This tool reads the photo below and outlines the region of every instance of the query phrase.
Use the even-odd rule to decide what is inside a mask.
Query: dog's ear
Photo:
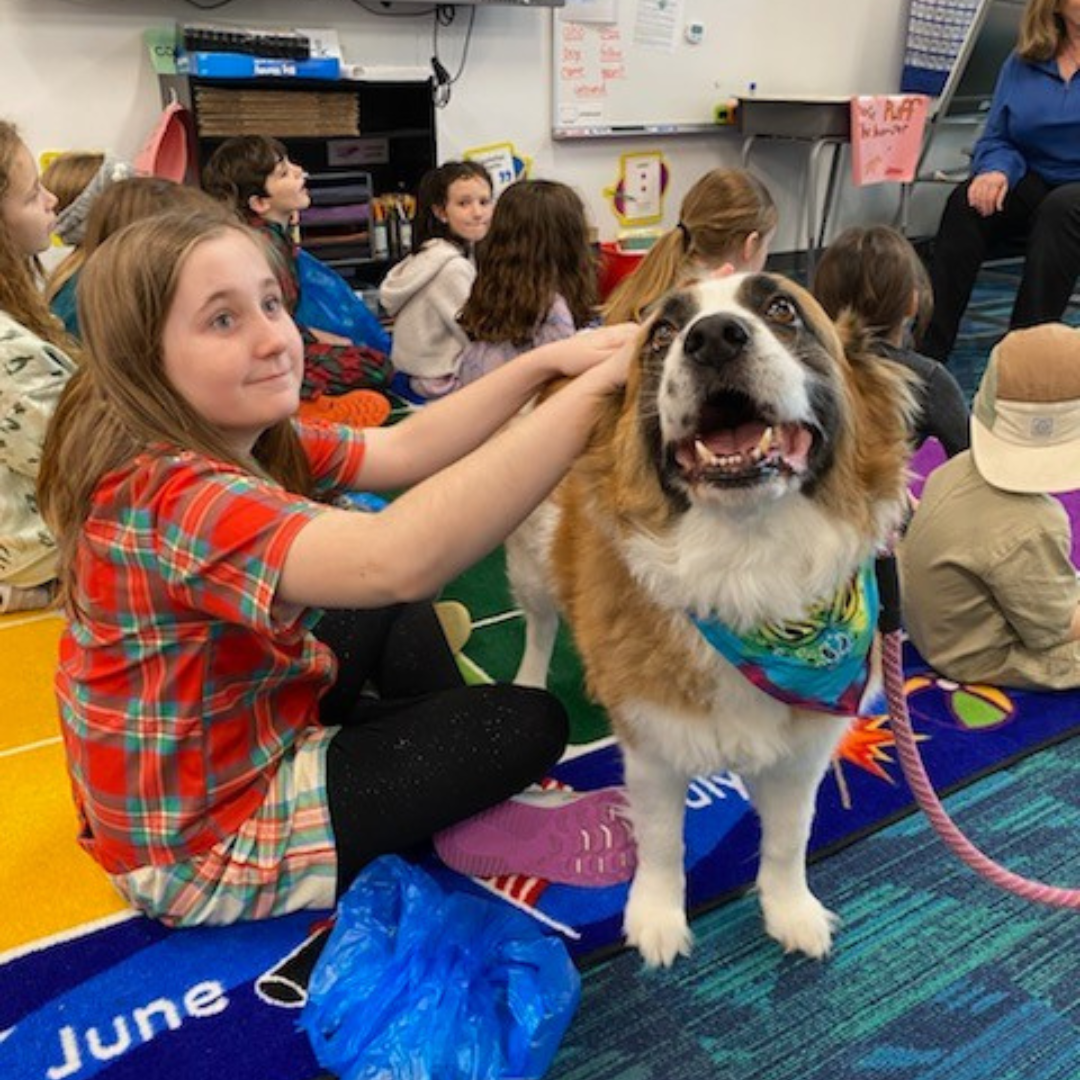
[[[919,408],[917,392],[919,384],[917,376],[903,365],[885,357],[875,350],[872,337],[851,311],[843,311],[837,321],[837,328],[847,361],[855,437],[860,449],[857,459],[864,487],[871,499],[896,499],[902,495],[902,488],[907,479],[906,463],[910,456]]]
[[[917,391],[919,384],[919,378],[906,367],[884,356],[874,345],[874,337],[852,309],[846,307],[840,313],[835,323],[844,354],[852,368],[856,378],[872,384],[868,387],[869,399],[874,400],[874,392],[877,388],[896,404],[906,424],[911,427],[918,412]]]

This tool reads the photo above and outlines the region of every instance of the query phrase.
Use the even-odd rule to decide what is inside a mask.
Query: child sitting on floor
[[[390,270],[380,288],[380,303],[394,320],[392,357],[395,368],[409,376],[411,390],[422,398],[437,398],[458,388],[461,354],[469,339],[457,320],[475,282],[474,246],[487,235],[492,216],[492,184],[485,167],[473,161],[452,161],[426,173],[418,189],[417,215],[413,230],[414,252]]]
[[[1080,687],[1080,582],[1071,560],[1072,539],[1069,519],[1061,503],[1049,494],[1080,490],[1080,330],[1051,323],[1010,332],[993,350],[974,401],[971,420],[971,447],[932,471],[898,552],[905,626],[924,659],[948,679],[1017,688],[1063,689]]]
[[[472,340],[460,357],[459,384],[466,385],[527,350],[571,335],[596,319],[597,273],[595,255],[590,244],[585,209],[580,197],[568,185],[548,180],[521,180],[508,187],[501,195],[493,213],[490,230],[477,251],[477,276],[458,322]]]
[[[124,226],[136,220],[169,210],[204,207],[218,207],[223,214],[227,211],[204,192],[160,177],[134,176],[116,182],[102,191],[89,210],[81,243],[49,276],[46,293],[53,311],[64,323],[69,333],[76,338],[81,337],[77,306],[77,289],[80,273],[90,255],[110,236]]]
[[[73,344],[51,314],[40,290],[39,254],[48,248],[56,220],[54,196],[41,184],[36,162],[13,125],[0,120],[0,613],[43,608],[51,602],[57,570],[57,548],[40,515],[35,488],[46,430],[63,389],[77,368],[70,354]]]
[[[835,238],[821,257],[813,277],[812,291],[830,317],[838,320],[845,310],[851,312],[869,335],[871,351],[905,367],[917,376],[919,412],[914,433],[917,447],[929,437],[936,437],[950,458],[969,446],[969,415],[963,393],[954,376],[940,363],[916,352],[910,346],[912,323],[921,328],[929,321],[932,299],[928,275],[912,244],[899,232],[889,226],[851,227]]]
[[[248,227],[215,211],[157,215],[123,228],[98,249],[79,279],[86,358],[51,425],[38,487],[43,511],[61,546],[60,573],[69,620],[60,648],[57,690],[65,749],[85,847],[134,907],[172,924],[224,923],[331,905],[369,860],[413,847],[436,832],[509,798],[546,774],[566,746],[567,714],[552,694],[513,685],[466,686],[427,597],[499,544],[553,489],[585,444],[599,410],[623,384],[639,341],[636,326],[603,328],[543,347],[390,427],[361,430],[295,424],[304,349],[265,247]],[[344,490],[407,490],[379,513],[353,513],[321,502]],[[511,426],[505,423],[550,380],[568,378],[562,389]],[[552,829],[566,813],[541,810]]]
[[[275,138],[257,135],[229,137],[212,154],[204,170],[203,187],[207,192],[235,209],[244,221],[264,231],[278,256],[286,303],[291,314],[299,305],[301,284],[297,268],[298,251],[290,230],[297,215],[311,204],[304,169],[290,160],[285,146]],[[393,374],[388,355],[381,351],[319,328],[301,326],[305,361],[301,398],[308,399],[324,394],[339,395],[359,388],[386,388]]]
[[[603,307],[603,317],[609,323],[641,319],[648,306],[681,282],[698,278],[728,266],[738,272],[763,269],[778,220],[777,209],[766,187],[745,169],[717,168],[698,179],[682,201],[678,224],[660,237],[632,273],[617,286]]]

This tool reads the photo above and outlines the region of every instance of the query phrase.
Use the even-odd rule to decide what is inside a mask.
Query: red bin
[[[615,241],[605,241],[600,243],[599,276],[599,292],[601,301],[605,301],[617,284],[635,270],[648,252],[637,250],[625,250]]]

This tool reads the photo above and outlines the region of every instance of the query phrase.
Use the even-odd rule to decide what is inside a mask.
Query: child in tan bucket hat
[[[933,667],[948,678],[1022,688],[1059,689],[1080,687],[1080,581],[1070,558],[1072,542],[1069,519],[1061,503],[1048,495],[1080,489],[1080,330],[1052,323],[1010,332],[993,350],[972,408],[972,449],[953,458],[931,474],[899,552],[905,625],[916,647]]]

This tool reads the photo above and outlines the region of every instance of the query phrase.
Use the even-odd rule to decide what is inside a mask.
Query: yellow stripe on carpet
[[[53,690],[57,643],[63,623],[58,614],[0,616],[0,865],[5,885],[0,902],[0,953],[126,909],[100,868],[78,847],[76,818],[65,766]]]

